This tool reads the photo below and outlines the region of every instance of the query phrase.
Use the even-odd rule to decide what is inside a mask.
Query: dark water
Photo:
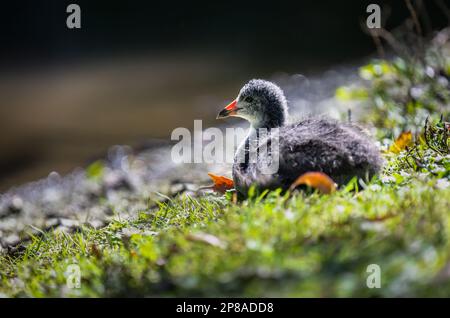
[[[254,77],[270,78],[282,85],[288,95],[298,99],[299,95],[310,95],[307,79],[297,73],[307,74],[320,73],[328,64],[309,63],[306,67],[286,67],[293,72],[274,72],[274,67],[259,67],[257,71],[239,60],[221,57],[185,55],[179,56],[135,56],[131,58],[117,58],[99,61],[93,60],[80,63],[5,75],[0,80],[0,93],[2,104],[0,108],[0,150],[0,192],[12,186],[44,177],[54,170],[63,175],[77,167],[84,166],[96,158],[101,158],[112,145],[121,144],[131,145],[135,147],[150,146],[160,140],[168,140],[173,129],[181,126],[192,130],[194,119],[202,119],[204,127],[217,125],[216,114],[227,102],[234,99],[243,83]],[[321,92],[315,94],[333,93],[333,84],[323,82],[319,84]]]
[[[160,57],[143,57],[129,59],[115,59],[101,62],[91,61],[76,65],[62,66],[50,69],[4,75],[0,80],[0,94],[1,98],[0,117],[1,132],[0,137],[0,191],[17,184],[47,176],[52,170],[64,174],[76,167],[104,154],[107,148],[115,144],[129,144],[138,146],[152,139],[168,139],[172,130],[177,127],[191,127],[194,119],[203,119],[205,124],[213,124],[216,112],[235,94],[239,84],[245,77],[241,67],[230,67],[229,63],[198,58]]]

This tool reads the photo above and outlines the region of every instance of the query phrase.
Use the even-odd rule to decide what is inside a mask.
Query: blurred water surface
[[[215,59],[210,56],[166,56],[122,58],[65,65],[49,69],[7,74],[0,78],[0,95],[2,99],[0,110],[0,148],[2,152],[0,159],[0,192],[20,183],[44,177],[53,171],[64,174],[95,159],[104,155],[109,147],[116,144],[125,144],[137,147],[150,147],[162,140],[169,141],[172,130],[178,127],[193,128],[193,119],[203,119],[203,128],[224,123],[215,120],[217,112],[228,102],[236,96],[242,84],[254,77],[270,78],[282,86],[289,98],[292,112],[301,108],[308,113],[317,112],[317,104],[325,96],[332,94],[335,86],[350,73],[335,72],[319,80],[298,74],[274,73],[263,68],[256,72],[243,65],[237,60],[229,60],[225,57]],[[226,123],[232,125],[240,120],[232,119]]]
[[[235,94],[236,84],[245,80],[244,70],[234,62],[235,67],[225,61],[199,57],[159,56],[145,57],[139,57],[85,62],[81,64],[59,66],[51,69],[8,74],[0,76],[0,94],[1,98],[0,117],[1,132],[0,137],[0,191],[19,183],[47,176],[52,170],[64,174],[76,167],[104,154],[108,147],[115,144],[128,144],[138,147],[159,139],[169,139],[171,131],[177,127],[192,128],[194,119],[204,119],[204,125],[214,124],[217,110]]]

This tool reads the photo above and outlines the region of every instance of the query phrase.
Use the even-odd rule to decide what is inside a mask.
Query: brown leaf
[[[208,176],[212,179],[214,183],[213,190],[217,192],[224,193],[228,190],[235,188],[234,187],[234,183],[232,179],[223,176],[219,176],[212,173],[208,173]]]
[[[399,153],[412,143],[412,135],[411,131],[405,131],[407,132],[402,132],[400,135],[391,146],[389,149],[389,151],[397,154]]]
[[[102,258],[102,255],[100,250],[96,244],[92,244],[90,247],[90,251],[92,255],[93,255],[97,258],[99,259]]]
[[[324,173],[320,172],[307,172],[299,177],[290,187],[291,191],[300,185],[306,185],[312,188],[319,190],[321,193],[328,194],[336,190],[336,186],[333,180],[329,176]]]

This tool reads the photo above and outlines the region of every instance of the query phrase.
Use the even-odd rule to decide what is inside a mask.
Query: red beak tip
[[[237,101],[235,100],[233,101],[228,105],[225,107],[225,109],[230,111],[235,109],[236,107]]]

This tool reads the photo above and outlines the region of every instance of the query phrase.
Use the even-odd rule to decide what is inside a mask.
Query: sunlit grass
[[[378,180],[362,192],[339,191],[330,195],[315,194],[308,196],[301,193],[291,196],[272,193],[263,199],[255,197],[236,205],[213,195],[200,198],[176,198],[153,211],[144,211],[134,220],[115,222],[100,230],[85,228],[75,234],[47,233],[33,239],[21,255],[14,257],[3,256],[1,260],[2,284],[1,291],[9,296],[159,296],[163,295],[216,296],[376,296],[442,295],[450,291],[448,279],[438,279],[440,271],[447,265],[449,254],[450,219],[448,209],[450,188],[440,189],[434,179],[420,181],[412,178],[405,187],[393,184],[380,187]],[[372,263],[380,265],[382,272],[382,289],[369,289],[366,285],[366,267]],[[79,264],[82,276],[80,289],[67,289],[66,284],[66,269],[69,264]]]

